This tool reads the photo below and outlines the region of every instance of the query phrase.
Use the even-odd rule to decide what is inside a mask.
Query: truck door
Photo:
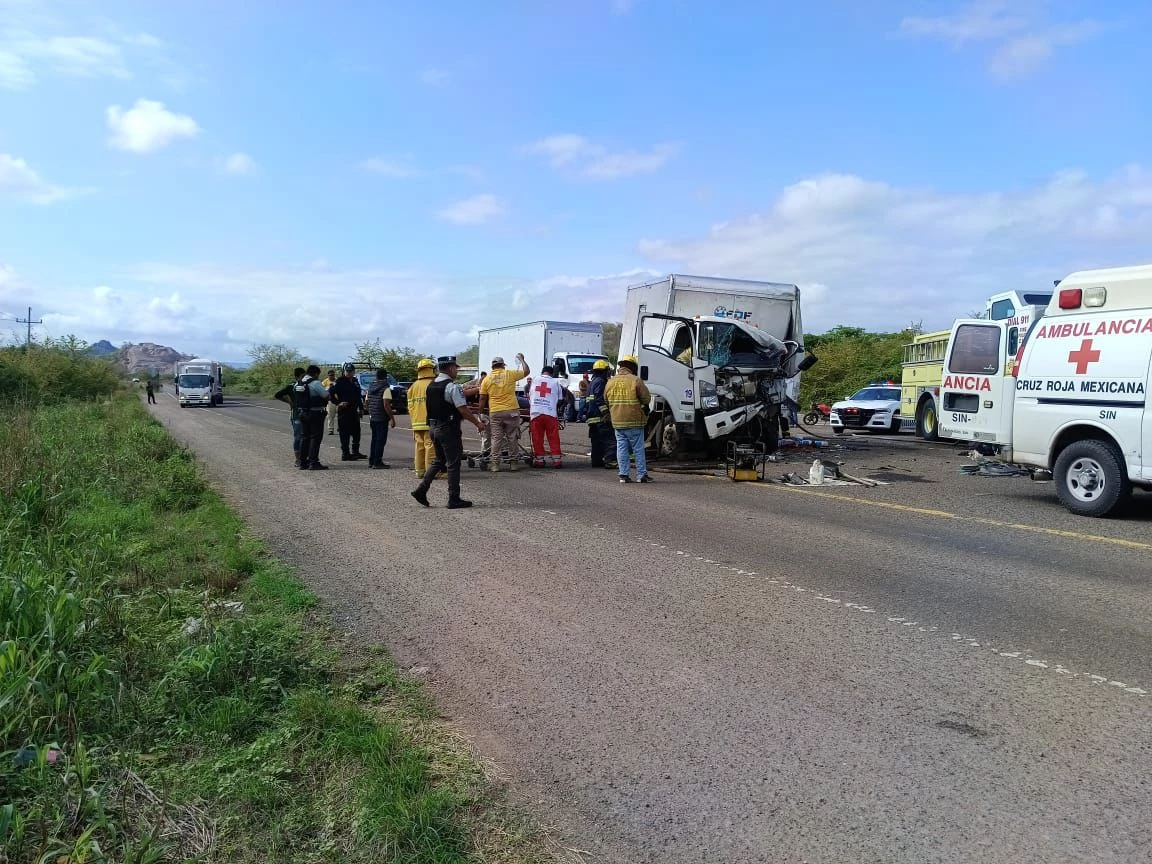
[[[1012,404],[1015,391],[1015,379],[1006,374],[1014,357],[1008,353],[1011,343],[1008,322],[975,320],[956,321],[953,327],[945,358],[940,407],[940,427],[942,435],[955,439],[996,444],[1010,443],[1011,435]]]
[[[693,360],[697,352],[694,321],[683,318],[655,314],[643,316],[638,323],[638,345],[637,354],[641,379],[645,381],[653,395],[661,398],[666,402],[676,422],[689,423],[694,421],[697,398]]]

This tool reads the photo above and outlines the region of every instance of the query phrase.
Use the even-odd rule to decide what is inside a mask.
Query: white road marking
[[[989,655],[1010,660],[1016,660],[1033,669],[1052,672],[1065,677],[1086,679],[1096,685],[1108,685],[1128,694],[1141,697],[1150,695],[1148,690],[1105,676],[1087,672],[1077,672],[1061,664],[1029,656],[1023,650],[1003,651],[994,646],[985,646],[978,640],[957,632],[949,632],[950,642],[973,648],[986,648]],[[788,580],[768,577],[761,580],[766,584],[791,589],[794,593],[809,594],[813,599],[822,601],[832,607],[864,614],[875,614],[878,610],[865,604],[844,600],[793,583]],[[940,632],[938,627],[896,615],[885,615],[887,622],[903,627],[914,628],[911,632],[918,632],[928,635]],[[675,555],[718,565],[735,576],[757,576],[756,572],[720,562],[713,562],[701,556],[678,550]],[[658,542],[638,535],[637,540],[661,548],[668,548]]]

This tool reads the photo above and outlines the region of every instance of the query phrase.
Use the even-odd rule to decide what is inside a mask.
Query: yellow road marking
[[[993,527],[1025,531],[1040,534],[1107,544],[1135,550],[1152,550],[1152,543],[1148,543],[1069,530],[1044,527],[974,516],[966,516],[955,513],[888,502],[876,501],[828,492],[817,491],[805,488],[776,484],[771,486],[759,485],[755,487],[764,490],[783,490],[811,496],[850,502],[856,504],[938,518],[968,522]]]

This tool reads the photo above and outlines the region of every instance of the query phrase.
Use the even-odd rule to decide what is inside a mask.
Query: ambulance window
[[[1002,299],[992,303],[990,318],[993,320],[1004,320],[1012,317],[1015,313],[1014,305],[1010,299]]]
[[[1019,327],[1011,327],[1008,332],[1007,356],[1014,359],[1019,347]]]
[[[1000,326],[966,325],[958,327],[952,342],[952,350],[948,365],[949,372],[961,374],[994,374],[999,370],[1000,348]]]

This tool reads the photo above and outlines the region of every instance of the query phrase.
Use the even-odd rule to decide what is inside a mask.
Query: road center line
[[[887,623],[929,636],[936,634],[944,635],[943,631],[925,621],[887,613],[869,605],[847,600],[837,591],[827,595],[820,590],[802,586],[784,578],[762,576],[755,571],[743,569],[724,562],[711,562],[707,559],[682,550],[675,550],[674,555],[718,565],[721,569],[739,577],[751,577],[772,586],[806,596],[812,600],[844,610],[864,614],[879,614]],[[1063,677],[1084,679],[1095,685],[1108,685],[1133,696],[1148,697],[1149,691],[1141,687],[1091,672],[1076,671],[1059,663],[1038,658],[1019,650],[1004,650],[987,640],[983,641],[957,632],[951,632],[949,643],[988,651],[990,656],[1018,661],[1032,669],[1049,672]],[[637,541],[673,551],[658,542],[643,536],[636,536]]]
[[[1075,531],[1010,522],[983,517],[961,515],[956,513],[887,502],[870,500],[851,496],[779,484],[755,486],[760,490],[784,490],[805,495],[848,502],[855,504],[937,518],[966,522],[994,527],[1025,531],[1040,534],[1107,544],[1134,550],[1152,551],[1152,543],[1148,543]]]

